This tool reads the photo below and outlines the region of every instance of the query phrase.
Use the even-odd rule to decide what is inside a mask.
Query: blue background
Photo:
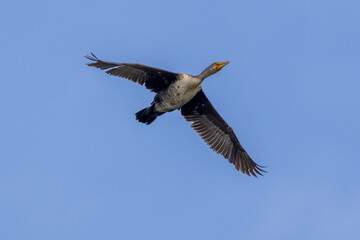
[[[330,0],[174,1],[18,1],[2,0],[0,10],[1,43],[0,48],[0,239],[88,239],[359,239],[360,207],[359,170],[360,114],[360,1]],[[198,74],[212,62],[230,60],[231,64],[204,82],[203,88],[215,107],[233,128],[242,144],[256,162],[267,167],[269,173],[257,179],[240,174],[225,159],[211,151],[177,111],[162,116],[149,126],[137,122],[133,114],[150,104],[154,95],[142,87],[127,80],[110,76],[97,69],[87,67],[84,56],[92,51],[104,61],[137,62],[171,71]]]

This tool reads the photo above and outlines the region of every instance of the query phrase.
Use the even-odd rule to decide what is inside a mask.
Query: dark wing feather
[[[151,67],[139,64],[131,63],[120,63],[106,62],[99,59],[92,53],[90,54],[93,56],[86,56],[86,58],[94,62],[86,65],[98,68],[102,70],[107,70],[106,73],[112,75],[121,77],[143,85],[148,89],[154,92],[158,92],[163,89],[169,86],[173,81],[177,79],[179,73],[175,73],[156,68]]]
[[[187,121],[193,122],[191,126],[212,149],[226,158],[230,163],[234,164],[236,169],[239,170],[248,175],[258,176],[256,174],[262,175],[262,166],[257,165],[244,150],[231,127],[228,125],[218,113],[207,98],[202,89],[195,97],[181,108],[181,113]]]

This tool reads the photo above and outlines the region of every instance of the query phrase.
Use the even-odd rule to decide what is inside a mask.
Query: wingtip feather
[[[96,61],[95,62],[100,60],[91,52],[89,53],[93,56],[88,55],[84,56],[86,58],[92,61]],[[89,65],[88,63],[87,65]]]

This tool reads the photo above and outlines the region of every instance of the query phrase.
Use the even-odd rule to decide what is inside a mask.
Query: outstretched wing
[[[235,165],[235,168],[250,176],[250,174],[257,177],[257,174],[262,175],[261,172],[265,172],[262,167],[255,163],[246,152],[240,143],[231,127],[228,125],[218,113],[207,98],[202,89],[195,97],[181,108],[181,113],[187,121],[193,122],[191,126],[212,149],[226,158],[231,163]]]
[[[145,87],[153,92],[158,92],[163,89],[169,86],[172,82],[176,80],[179,74],[139,64],[131,63],[120,63],[106,62],[99,59],[92,53],[90,54],[93,56],[85,56],[88,60],[95,61],[86,65],[98,68],[102,70],[110,69],[105,72],[108,74],[121,77],[143,85],[145,84]]]

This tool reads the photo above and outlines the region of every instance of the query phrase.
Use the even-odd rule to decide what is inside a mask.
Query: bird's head
[[[203,71],[199,76],[200,78],[205,79],[205,78],[210,76],[218,72],[225,66],[231,62],[227,61],[225,62],[216,62],[212,64]]]
[[[214,63],[215,66],[214,67],[217,72],[219,71],[225,66],[231,62],[227,61],[225,62],[218,62]]]

